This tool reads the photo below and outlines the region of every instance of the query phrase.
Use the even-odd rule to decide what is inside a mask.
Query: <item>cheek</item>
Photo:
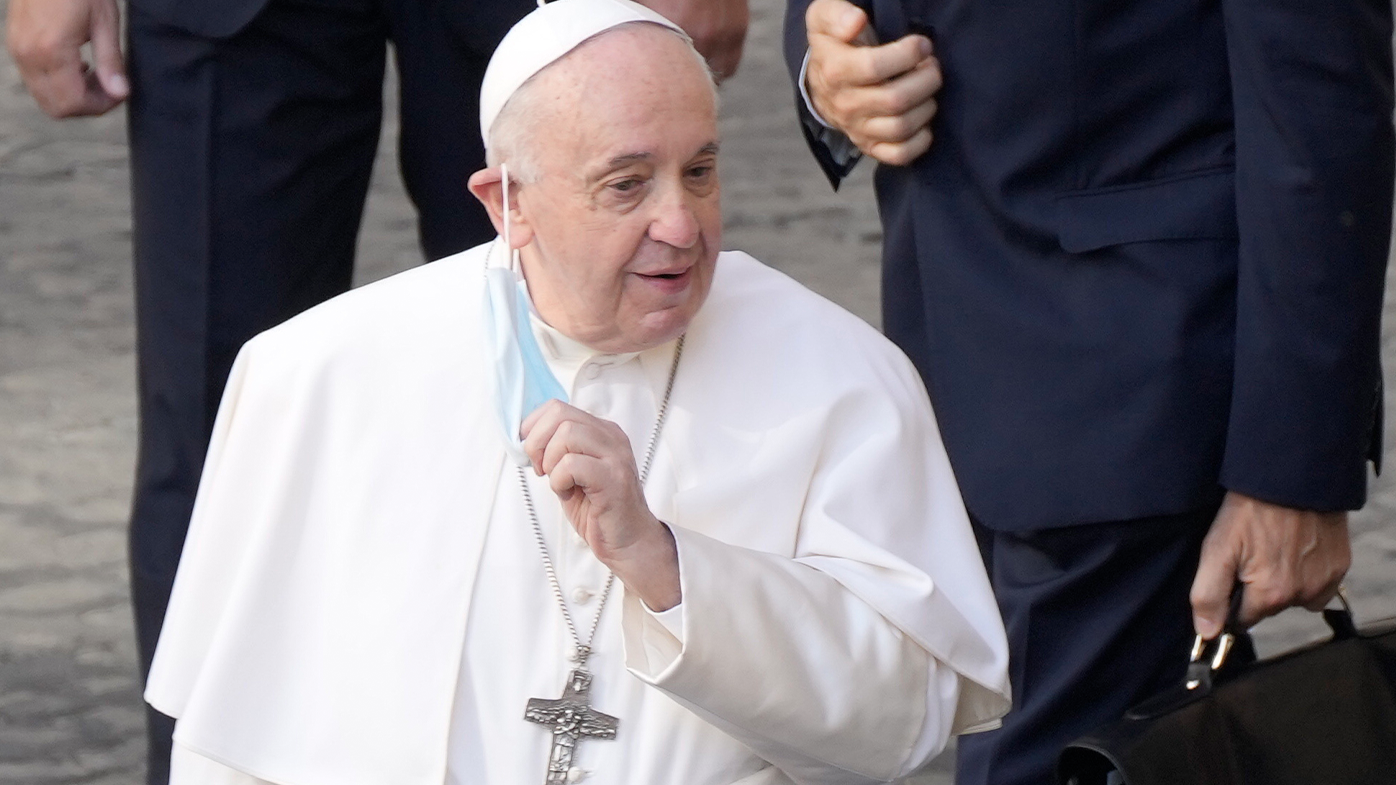
[[[693,212],[701,233],[708,246],[715,252],[721,247],[722,223],[722,216],[720,202],[715,192],[711,197],[702,200],[699,205],[695,207]]]
[[[593,296],[601,296],[605,293],[616,294],[624,287],[626,276],[624,271],[643,237],[643,232],[612,221],[599,221],[592,223],[578,223],[578,230],[568,236],[566,248],[587,250],[572,251],[566,269],[566,276],[574,287]]]

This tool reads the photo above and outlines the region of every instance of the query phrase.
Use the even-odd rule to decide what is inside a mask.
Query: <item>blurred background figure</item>
[[[1049,784],[1061,745],[1181,678],[1190,637],[1219,633],[1233,584],[1244,585],[1240,622],[1250,624],[1294,604],[1316,609],[1333,595],[1351,560],[1346,512],[1365,504],[1368,461],[1381,457],[1380,317],[1391,224],[1393,178],[1392,12],[1389,0],[1154,2],[961,2],[797,0],[787,8],[786,55],[810,147],[835,186],[863,154],[878,160],[877,193],[884,228],[883,329],[913,358],[926,382],[994,584],[1010,640],[1015,707],[1001,730],[963,739],[956,780],[963,785]]]
[[[379,136],[387,44],[393,45],[400,97],[399,164],[418,216],[423,258],[434,259],[471,247],[493,235],[488,219],[465,187],[470,174],[484,165],[476,106],[483,69],[500,36],[537,4],[531,0],[470,0],[430,3],[365,0],[136,0],[129,4],[124,53],[117,0],[11,0],[7,17],[7,45],[35,102],[53,118],[98,115],[128,101],[137,314],[140,444],[130,530],[130,578],[142,672],[148,670],[180,552],[213,419],[234,355],[249,337],[350,286],[356,238]],[[748,17],[746,0],[649,0],[647,4],[686,27],[719,76],[732,75],[741,57]],[[166,782],[172,722],[150,711],[149,782]]]

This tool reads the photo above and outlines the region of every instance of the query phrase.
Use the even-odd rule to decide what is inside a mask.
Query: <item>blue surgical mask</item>
[[[568,402],[567,394],[548,366],[533,331],[530,321],[531,305],[524,282],[516,272],[508,239],[509,227],[508,176],[507,169],[503,171],[505,238],[491,247],[485,270],[485,308],[486,334],[490,341],[496,406],[508,454],[520,466],[530,462],[523,450],[520,433],[523,420],[550,398]],[[497,249],[504,258],[503,264],[494,264]]]

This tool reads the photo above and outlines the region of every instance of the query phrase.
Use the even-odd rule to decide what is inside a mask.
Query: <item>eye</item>
[[[710,164],[702,164],[690,167],[687,171],[687,175],[690,179],[699,180],[705,179],[711,175],[715,167]]]
[[[639,190],[643,186],[643,182],[640,178],[632,177],[612,182],[607,185],[609,189],[618,194],[627,195]]]

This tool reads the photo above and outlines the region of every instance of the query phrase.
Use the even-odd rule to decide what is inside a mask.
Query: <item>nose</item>
[[[657,205],[649,226],[648,235],[652,240],[683,249],[691,248],[699,241],[700,228],[693,209],[689,203],[690,195],[683,188],[674,188]]]

